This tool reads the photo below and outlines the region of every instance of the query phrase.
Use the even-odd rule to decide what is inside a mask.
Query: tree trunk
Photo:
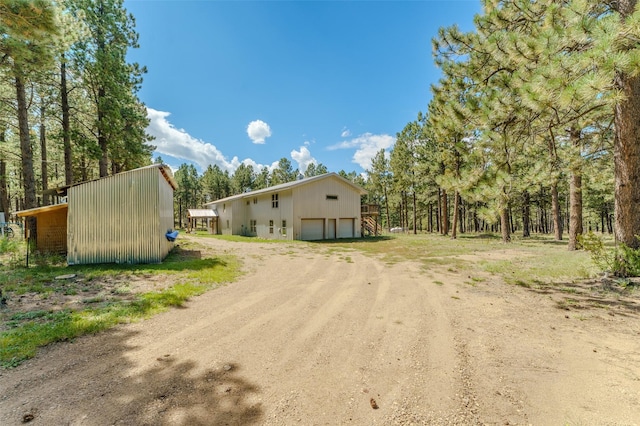
[[[454,196],[454,207],[452,227],[451,226],[452,233],[451,238],[456,240],[457,236],[457,225],[459,218],[459,212],[458,214],[459,206],[459,196],[457,191],[455,191]]]
[[[101,156],[99,162],[99,172],[101,178],[108,176],[108,143],[104,128],[106,125],[104,121],[105,120],[103,108],[100,104],[105,101],[106,95],[104,88],[100,88],[98,91],[98,110],[97,114],[98,118],[98,144],[101,152]]]
[[[387,221],[387,226],[389,233],[391,228],[390,216],[389,203],[388,198],[386,185],[385,184],[384,189],[385,202]]]
[[[512,210],[511,203],[509,203],[508,212],[509,216],[510,230],[511,234],[515,233],[516,229],[515,226],[515,222],[513,219],[513,214]]]
[[[616,86],[623,92],[625,99],[615,107],[614,167],[615,171],[615,234],[616,240],[633,248],[640,248],[640,240],[635,236],[640,234],[640,181],[640,120],[640,76],[631,76],[619,74],[616,78]]]
[[[405,191],[403,195],[404,197],[403,204],[404,220],[405,226],[408,232],[409,228],[409,214],[408,210],[409,206],[408,201],[408,195]]]
[[[558,190],[557,183],[558,182],[554,182],[551,187],[552,203],[553,220],[554,230],[554,236],[555,240],[560,241],[562,240],[562,228],[560,207]]]
[[[509,221],[509,214],[508,207],[503,207],[500,212],[501,229],[502,239],[503,243],[507,243],[511,242],[510,226]]]
[[[449,232],[448,211],[448,205],[447,194],[446,190],[442,189],[441,193],[442,197],[441,210],[441,217],[442,215],[441,222],[442,234],[447,236]]]
[[[8,195],[7,183],[6,176],[6,162],[0,158],[0,212],[5,212],[5,218],[8,222],[10,213],[10,205]]]
[[[36,198],[36,189],[33,162],[33,154],[29,132],[28,115],[28,107],[26,99],[26,90],[21,76],[16,74],[15,79],[18,113],[19,134],[21,151],[21,159],[24,196],[24,209],[29,209],[37,207]],[[28,217],[26,222],[27,228],[34,238],[36,229],[35,224],[35,217]]]
[[[48,172],[47,155],[46,134],[45,113],[45,109],[43,104],[40,109],[40,136],[41,158],[41,181],[43,194],[42,197],[42,205],[47,207],[50,203],[50,198],[47,193],[48,187]]]
[[[576,155],[577,158],[571,164],[570,187],[570,216],[568,249],[572,251],[579,248],[578,238],[583,232],[583,220],[582,189],[582,167],[580,155]],[[571,129],[570,137],[573,147],[579,150],[581,145],[580,130]]]
[[[640,122],[638,118],[640,114],[640,76],[619,73],[615,76],[614,83],[616,88],[622,92],[624,99],[614,107],[615,134],[614,141],[615,197],[615,232],[616,240],[623,243],[632,248],[640,248],[640,240],[635,236],[640,235],[640,174]],[[634,13],[637,0],[619,0],[613,4],[624,20]]]
[[[68,92],[66,76],[66,65],[64,56],[63,55],[61,65],[61,100],[62,122],[62,132],[64,152],[65,185],[70,185],[73,183],[72,162],[72,154],[70,132],[70,107],[68,101]]]
[[[415,191],[413,193],[413,231],[414,235],[417,234],[417,199]]]
[[[522,216],[523,226],[523,237],[525,238],[530,237],[530,195],[528,191],[524,191],[523,196]]]
[[[7,184],[6,165],[4,159],[0,158],[0,212],[5,212],[5,218],[8,222],[11,209]],[[5,132],[6,132],[3,128],[0,132],[0,143],[5,143]],[[4,150],[4,146],[0,151],[1,152]]]
[[[442,215],[441,213],[442,209],[442,205],[441,190],[442,189],[438,188],[437,200],[436,213],[436,231],[441,234],[442,228],[441,223]]]
[[[467,231],[468,227],[468,213],[467,204],[464,200],[460,199],[461,208],[462,212],[460,223],[460,227],[459,232],[463,234]]]

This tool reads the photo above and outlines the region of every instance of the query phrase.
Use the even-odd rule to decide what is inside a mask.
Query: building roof
[[[178,186],[168,165],[160,164],[153,164],[151,165],[142,167],[122,172],[117,174],[118,175],[135,172],[141,170],[151,168],[158,168],[163,176],[174,190],[176,190]],[[61,186],[43,191],[43,194],[48,195],[66,196],[69,188],[104,179],[108,179],[116,175],[112,175],[87,181],[74,183],[70,185]]]
[[[328,178],[333,177],[338,179],[350,186],[361,195],[367,194],[367,191],[345,178],[334,172],[319,175],[298,180],[281,184],[258,190],[243,193],[206,203],[205,206],[244,198],[249,198],[258,195],[290,189],[294,187],[301,186],[314,182]]]
[[[17,217],[27,217],[36,216],[40,214],[68,208],[68,203],[62,203],[60,204],[52,205],[39,207],[20,211],[16,212]]]
[[[216,217],[218,216],[214,210],[208,209],[188,209],[188,217],[193,218],[211,218]]]

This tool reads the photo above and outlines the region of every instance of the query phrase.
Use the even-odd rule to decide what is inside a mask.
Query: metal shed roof
[[[160,172],[174,190],[176,190],[178,186],[173,176],[173,174],[169,166],[162,164],[154,164],[147,166],[122,172],[115,175],[111,175],[104,177],[87,181],[79,182],[54,188],[52,188],[42,192],[43,194],[48,195],[66,196],[69,188],[104,179],[108,179],[114,176],[138,171],[142,169],[154,168],[158,168]]]

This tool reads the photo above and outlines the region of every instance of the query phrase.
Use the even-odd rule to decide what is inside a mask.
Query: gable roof
[[[329,178],[336,178],[351,187],[361,195],[366,195],[367,191],[345,178],[334,172],[332,172],[281,184],[258,190],[243,193],[216,200],[205,204],[205,206],[239,199],[248,198],[258,195],[286,190],[296,187],[305,185],[310,183]]]

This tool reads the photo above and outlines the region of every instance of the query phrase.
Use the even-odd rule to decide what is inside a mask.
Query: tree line
[[[426,216],[427,227],[455,237],[457,231],[487,229],[501,232],[503,241],[507,242],[518,228],[526,238],[532,232],[552,232],[559,241],[566,231],[570,250],[578,248],[584,229],[614,232],[617,241],[638,249],[640,230],[640,85],[639,64],[640,16],[635,1],[599,2],[584,0],[501,1],[483,0],[484,12],[475,17],[475,30],[463,33],[457,26],[441,28],[433,43],[434,59],[444,75],[432,88],[433,97],[426,111],[400,131],[389,159],[380,151],[368,175],[374,194],[386,208],[386,222],[396,221],[415,230]]]
[[[597,2],[590,0],[482,0],[483,12],[475,17],[474,30],[465,32],[454,26],[441,28],[433,42],[433,57],[443,76],[432,88],[433,95],[425,110],[398,132],[392,152],[379,151],[365,174],[339,172],[369,191],[364,202],[381,205],[383,226],[438,232],[455,238],[459,232],[499,231],[506,243],[513,233],[553,233],[557,240],[568,238],[570,250],[580,247],[579,236],[586,230],[614,233],[618,241],[637,249],[640,241],[640,131],[640,54],[640,17],[635,0]],[[48,188],[109,175],[151,163],[152,139],[147,133],[146,109],[137,96],[146,68],[126,60],[127,49],[138,47],[134,18],[124,9],[122,0],[4,0],[0,1],[0,209],[6,212],[49,204]],[[285,157],[274,170],[242,164],[233,174],[212,164],[199,176],[194,166],[183,164],[177,172],[176,210],[182,222],[188,208],[197,208],[212,200],[297,179],[300,174]],[[326,172],[326,166],[313,164],[304,173],[307,177]]]
[[[135,31],[135,19],[123,8],[123,0],[1,0],[0,5],[0,210],[6,213],[51,204],[49,188],[81,182],[150,164],[153,146],[149,144],[152,138],[145,132],[148,122],[145,106],[137,96],[146,68],[126,60],[128,49],[137,47],[138,35]]]

